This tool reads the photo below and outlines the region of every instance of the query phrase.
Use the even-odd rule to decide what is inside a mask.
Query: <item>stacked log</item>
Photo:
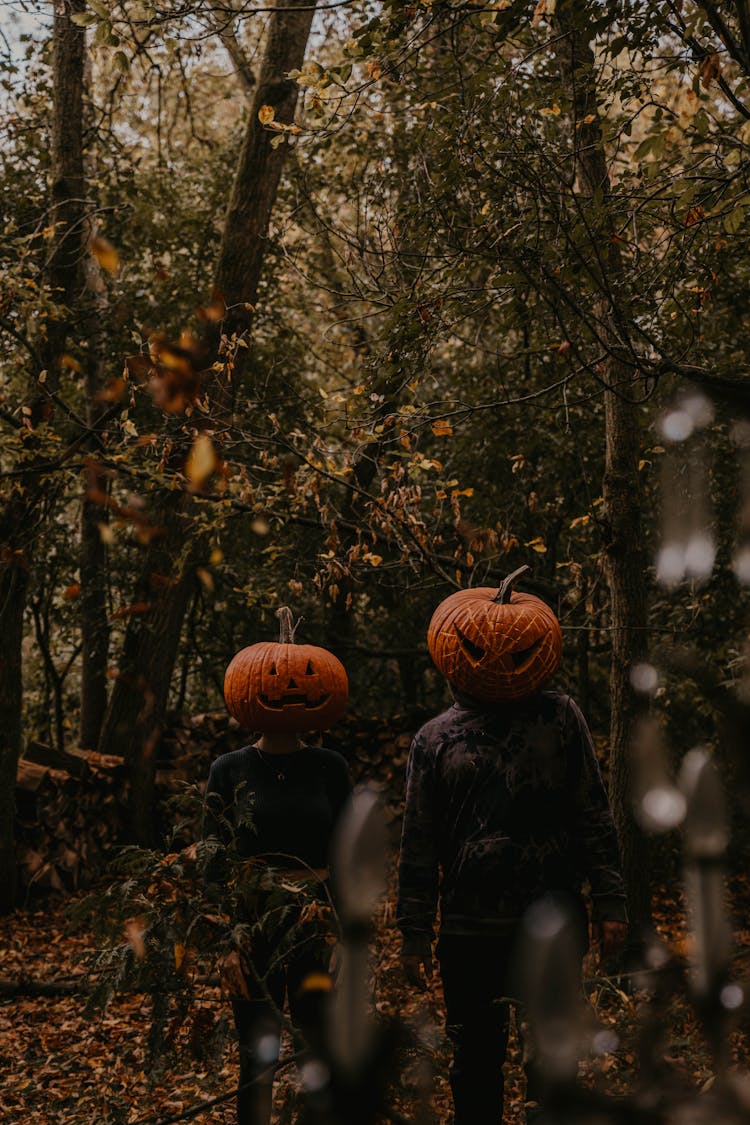
[[[31,743],[19,763],[16,780],[18,857],[21,885],[28,890],[74,890],[88,885],[104,868],[108,851],[121,836],[127,782],[124,764],[121,759],[94,753],[61,753],[38,743]]]

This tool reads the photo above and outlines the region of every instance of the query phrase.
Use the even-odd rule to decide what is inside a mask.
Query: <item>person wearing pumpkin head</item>
[[[423,989],[432,973],[433,926],[439,901],[440,931],[437,952],[445,999],[447,1032],[454,1048],[451,1076],[456,1125],[500,1125],[503,1106],[503,1069],[508,1037],[510,996],[518,998],[522,990],[516,950],[527,910],[547,897],[564,900],[578,921],[575,928],[581,961],[588,946],[588,918],[581,891],[587,881],[592,901],[592,934],[607,957],[626,939],[627,927],[626,901],[614,823],[586,721],[571,696],[543,688],[559,666],[562,647],[560,626],[552,610],[539,598],[510,590],[527,566],[508,576],[501,587],[460,590],[438,606],[429,625],[428,647],[437,666],[451,684],[454,705],[419,729],[410,748],[400,857],[397,921],[402,933],[402,961],[408,981]],[[526,1062],[526,1120],[535,1120],[543,1112],[544,1080],[531,1059]]]
[[[283,1007],[287,1000],[293,1026],[302,1033],[296,1047],[303,1053],[320,1035],[327,992],[331,989],[328,912],[330,851],[335,829],[353,790],[346,760],[334,750],[306,746],[299,735],[328,728],[344,713],[348,691],[346,672],[335,656],[320,647],[295,644],[291,611],[286,606],[277,611],[282,625],[279,644],[259,643],[241,650],[232,660],[225,675],[224,694],[229,711],[244,729],[260,732],[251,744],[220,756],[212,764],[206,789],[204,837],[216,837],[246,861],[239,889],[242,947],[231,950],[222,963],[222,986],[231,998],[240,1051],[240,1070],[237,1101],[238,1125],[268,1125],[271,1113],[273,1076],[278,1060]],[[209,880],[221,880],[221,863],[209,871]]]

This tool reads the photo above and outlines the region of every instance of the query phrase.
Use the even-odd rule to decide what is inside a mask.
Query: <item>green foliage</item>
[[[75,903],[69,911],[71,926],[86,924],[100,949],[84,966],[93,984],[87,1008],[92,1015],[101,1010],[118,994],[140,992],[151,998],[149,1050],[152,1065],[164,1065],[163,1053],[173,1047],[179,1029],[200,1019],[198,1002],[208,982],[217,983],[222,960],[233,950],[241,950],[257,988],[263,988],[266,975],[300,943],[333,941],[336,920],[330,900],[316,881],[292,880],[287,873],[239,855],[236,835],[242,824],[227,814],[207,822],[217,834],[200,835],[206,810],[198,787],[188,785],[168,803],[174,826],[167,853],[133,846],[122,848],[111,867],[113,880]],[[258,946],[275,950],[271,966],[260,975],[254,964],[254,949]]]
[[[118,264],[103,271],[107,297],[104,407],[112,410],[101,448],[76,447],[90,395],[84,376],[91,348],[87,318],[76,309],[57,404],[30,434],[27,411],[40,391],[36,346],[60,308],[42,283],[50,198],[45,115],[50,95],[47,45],[29,45],[29,61],[8,78],[9,119],[0,208],[7,237],[0,252],[0,312],[8,346],[1,371],[3,407],[23,424],[4,433],[1,471],[15,473],[39,459],[50,466],[46,517],[34,530],[40,555],[60,559],[47,575],[34,568],[32,597],[49,608],[51,660],[64,670],[75,650],[77,558],[64,547],[74,539],[84,462],[93,452],[108,481],[108,584],[113,676],[126,626],[141,603],[133,582],[159,524],[159,505],[175,491],[192,490],[184,539],[202,543],[196,582],[182,638],[172,705],[218,707],[223,669],[237,647],[275,633],[274,608],[288,600],[305,619],[301,638],[334,645],[350,669],[355,709],[390,708],[442,698],[422,641],[433,606],[457,584],[493,583],[524,560],[532,562],[534,589],[557,605],[565,633],[564,683],[593,692],[596,725],[606,725],[609,611],[600,566],[608,529],[600,501],[603,463],[601,366],[608,349],[593,310],[606,287],[609,247],[616,245],[625,269],[616,302],[631,379],[622,392],[641,401],[646,445],[640,482],[652,551],[658,536],[659,438],[648,430],[674,390],[673,371],[691,367],[733,377],[746,366],[748,124],[740,110],[747,80],[698,5],[643,4],[618,23],[608,5],[584,5],[598,65],[594,121],[574,122],[552,45],[554,5],[389,4],[321,15],[308,60],[294,76],[301,96],[284,179],[268,235],[268,251],[250,339],[227,341],[224,355],[236,362],[230,390],[219,392],[198,340],[219,327],[211,280],[247,110],[212,9],[151,11],[124,3],[85,9],[92,62],[88,141],[92,205]],[[571,135],[582,128],[600,129],[609,159],[612,196],[581,207]],[[691,617],[694,641],[708,640],[709,620],[745,612],[731,582],[719,574],[707,591],[714,613]],[[31,727],[48,736],[49,670],[34,655],[28,665]],[[654,628],[679,633],[693,593],[655,591]],[[164,374],[150,375],[155,348],[188,355],[174,404]],[[207,434],[213,459],[198,484],[190,474],[190,450]],[[247,60],[257,51],[261,21],[244,21],[233,29]],[[66,674],[65,718],[74,731],[78,667],[74,658]],[[725,561],[734,535],[729,515],[717,523]]]

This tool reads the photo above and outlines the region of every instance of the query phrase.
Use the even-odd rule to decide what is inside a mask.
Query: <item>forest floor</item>
[[[155,1060],[149,1046],[153,1004],[147,994],[132,992],[115,995],[104,1008],[94,1006],[83,990],[63,995],[32,995],[30,986],[48,982],[79,986],[98,952],[96,939],[80,908],[82,893],[47,894],[0,921],[0,1120],[3,1125],[164,1125],[177,1119],[198,1121],[199,1125],[235,1125],[234,1094],[238,1065],[229,1006],[210,971],[201,966],[187,1019],[170,1014],[166,1046]],[[374,1008],[383,1020],[398,1019],[409,1029],[418,1047],[404,1050],[399,1075],[388,1092],[393,1115],[380,1120],[445,1125],[452,1119],[448,1078],[449,1049],[445,1035],[441,993],[437,975],[425,993],[408,987],[401,971],[392,886],[378,914],[372,956]],[[611,1031],[602,1054],[580,1064],[581,1082],[615,1094],[628,1092],[638,1082],[639,1040],[653,998],[605,975],[591,958],[583,967],[589,1004],[601,1026]],[[342,735],[356,781],[377,779],[395,843],[398,835],[405,763],[410,737],[407,724],[385,724],[379,719],[364,727],[361,719]],[[713,1062],[701,1026],[682,986],[662,1002],[659,1050],[670,1085],[707,1091],[713,1082]],[[678,868],[672,861],[675,878],[651,876],[663,884],[654,899],[654,924],[683,978],[688,941]],[[750,879],[745,875],[729,878],[727,888],[734,925],[734,975],[750,998]],[[505,1125],[520,1125],[523,1119],[523,1083],[519,1042],[513,1028],[506,1067]],[[183,733],[184,751],[191,754],[189,776],[205,776],[217,746],[216,716],[211,716],[201,741],[195,723]],[[294,1120],[297,1082],[294,1066],[281,1067],[276,1084],[274,1125],[286,1125]],[[730,1038],[732,1064],[746,1067],[750,1058],[750,1004],[746,1000]],[[52,801],[48,817],[49,839],[60,838],[60,818],[69,804],[75,809],[81,783],[72,779],[65,784],[63,805]],[[419,1108],[420,1076],[423,1090],[426,1058],[430,1109]],[[8,995],[8,982],[29,982],[14,995]],[[92,800],[103,782],[93,779]],[[73,825],[71,840],[81,831]]]
[[[148,1058],[149,999],[134,993],[113,999],[105,1009],[88,1013],[85,995],[41,996],[20,995],[0,999],[0,1119],[7,1125],[154,1125],[175,1119],[201,1103],[230,1093],[236,1080],[237,1053],[229,1035],[220,1034],[229,1012],[217,986],[207,982],[196,991],[197,1007],[204,1015],[179,1027],[169,1052],[155,1068]],[[94,942],[85,929],[70,930],[70,898],[20,910],[0,923],[0,979],[42,982],[79,976]],[[432,1082],[433,1120],[441,1125],[450,1120],[450,1102],[446,1076],[448,1056],[443,1029],[440,989],[437,979],[426,993],[415,993],[405,985],[398,963],[399,946],[390,902],[380,911],[374,956],[375,1004],[381,1016],[399,1016],[432,1040],[435,1072]],[[610,1093],[628,1090],[635,1080],[639,1018],[649,999],[644,993],[629,995],[602,978],[588,985],[589,999],[601,1024],[615,1031],[620,1042],[615,1050],[581,1064],[582,1081],[604,1085]],[[707,1089],[713,1080],[711,1059],[695,1013],[682,996],[670,1000],[663,1022],[668,1065],[694,1087]],[[663,890],[656,899],[655,927],[679,958],[685,953],[685,915],[677,892]],[[513,1034],[507,1068],[506,1123],[522,1122],[522,1083],[518,1042]],[[289,1066],[277,1081],[275,1122],[293,1120],[296,1076]],[[401,1079],[394,1085],[393,1104],[402,1118],[413,1118],[415,1089],[409,1072],[414,1070],[414,1058],[406,1060]],[[197,1114],[193,1119],[208,1125],[235,1122],[232,1098]],[[750,891],[747,880],[731,880],[734,918],[750,917]],[[737,979],[746,977],[750,931],[735,932]],[[733,1062],[747,1063],[748,1029],[737,1027],[732,1034]],[[196,1029],[209,1028],[208,1042],[199,1043]],[[597,966],[591,963],[585,972],[596,975]]]

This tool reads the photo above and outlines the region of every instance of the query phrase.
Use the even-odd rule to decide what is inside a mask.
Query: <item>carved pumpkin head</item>
[[[294,643],[291,611],[286,606],[277,611],[282,624],[279,643],[260,642],[244,648],[234,656],[225,673],[224,694],[228,709],[244,729],[266,732],[297,732],[327,729],[343,715],[348,694],[348,682],[345,668],[334,655],[321,647]]]
[[[536,693],[559,667],[562,648],[561,630],[556,616],[545,602],[530,594],[510,592],[511,583],[529,568],[525,566],[507,577],[499,589],[484,587],[461,590],[446,598],[435,610],[428,629],[428,645],[433,661],[450,683],[473,697],[489,702],[512,701]]]

